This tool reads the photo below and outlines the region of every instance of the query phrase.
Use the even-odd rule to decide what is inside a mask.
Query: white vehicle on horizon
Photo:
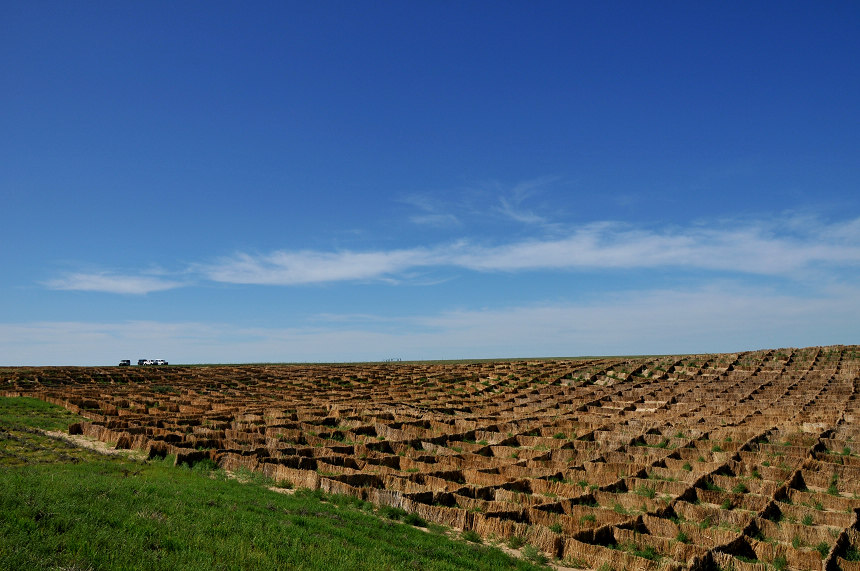
[[[138,359],[138,366],[159,366],[168,365],[168,361],[161,359]]]

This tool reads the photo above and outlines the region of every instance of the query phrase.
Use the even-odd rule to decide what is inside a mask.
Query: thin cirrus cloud
[[[513,202],[504,197],[500,197],[499,201],[500,203],[499,211],[505,216],[515,221],[530,224],[541,224],[546,223],[546,219],[529,210],[522,209],[520,205]]]
[[[655,268],[666,267],[728,271],[767,275],[785,275],[817,263],[839,265],[860,263],[860,244],[817,236],[798,238],[776,236],[759,227],[725,230],[698,229],[680,233],[667,232],[663,233],[625,229],[603,224],[587,227],[565,238],[553,240],[533,240],[497,247],[475,248],[451,256],[452,264],[470,269],[487,271],[500,270]]]
[[[50,289],[98,292],[122,294],[140,295],[148,293],[173,289],[184,286],[183,282],[151,276],[129,275],[121,275],[110,273],[73,273],[60,278],[44,282],[44,285]]]
[[[435,268],[453,268],[481,272],[511,272],[553,270],[583,271],[594,270],[672,268],[679,270],[704,270],[797,278],[813,275],[816,268],[846,269],[860,266],[860,219],[827,225],[808,219],[787,219],[778,221],[724,224],[662,230],[644,230],[617,223],[603,222],[582,226],[562,237],[523,240],[518,242],[489,246],[463,240],[435,246],[373,251],[278,251],[260,254],[239,253],[208,263],[195,264],[184,273],[203,280],[221,283],[287,286],[354,281],[381,281],[396,282],[413,279],[409,273]],[[51,289],[94,291],[127,294],[142,294],[181,287],[189,283],[156,276],[137,275],[125,276],[113,273],[78,273],[45,283]]]
[[[558,181],[560,177],[552,176],[545,176],[518,184],[508,191],[499,193],[498,197],[499,205],[495,210],[504,217],[524,224],[545,225],[549,223],[548,219],[523,206],[525,202],[540,191],[544,187]]]
[[[409,219],[412,223],[420,225],[440,228],[461,226],[462,224],[458,216],[448,211],[444,204],[425,195],[414,194],[402,198],[398,201],[418,210],[419,214],[412,215]]]
[[[433,267],[451,267],[483,272],[504,271],[585,270],[674,267],[680,269],[698,269],[791,277],[817,265],[838,267],[860,265],[860,223],[853,221],[844,224],[810,228],[802,234],[779,235],[772,225],[756,224],[735,228],[698,228],[662,232],[631,229],[620,224],[602,223],[587,225],[562,238],[552,239],[534,239],[496,246],[485,246],[463,241],[432,247],[366,252],[342,251],[333,253],[312,251],[291,252],[283,251],[260,255],[241,254],[198,269],[210,280],[229,283],[277,285],[290,285],[355,280],[376,280],[395,279],[404,272]]]
[[[460,226],[461,222],[455,215],[447,213],[439,213],[435,214],[431,214],[415,215],[410,217],[410,221],[416,224],[442,228],[447,227]]]
[[[212,265],[202,265],[197,268],[210,280],[224,283],[270,285],[294,285],[356,280],[378,280],[414,267],[430,265],[435,257],[430,250],[414,249],[371,252],[328,252],[306,251],[292,252],[280,251],[264,255],[254,256],[242,253]]]
[[[396,356],[408,359],[526,356],[676,353],[734,351],[744,348],[811,345],[840,343],[855,330],[860,313],[860,292],[856,286],[844,286],[811,299],[723,281],[696,289],[666,290],[645,290],[628,294],[609,293],[587,302],[551,304],[528,304],[497,308],[447,311],[395,318],[366,314],[338,315],[323,314],[292,327],[244,327],[229,323],[132,321],[115,323],[62,322],[0,323],[0,365],[43,364],[95,364],[122,357],[156,356],[187,363],[241,362],[363,360]]]

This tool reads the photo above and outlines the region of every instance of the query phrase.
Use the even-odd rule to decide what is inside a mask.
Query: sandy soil
[[[141,450],[137,450],[117,449],[107,443],[99,441],[99,440],[81,435],[71,435],[62,431],[52,431],[40,430],[39,432],[49,437],[64,441],[74,446],[88,449],[104,455],[129,457],[129,458],[142,461],[147,459],[147,455]]]

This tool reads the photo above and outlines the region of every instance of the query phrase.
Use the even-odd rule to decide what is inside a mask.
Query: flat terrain
[[[151,458],[174,458],[177,464],[211,463],[229,470],[246,470],[298,488],[316,489],[402,510],[434,523],[536,549],[568,565],[609,569],[705,568],[764,569],[859,569],[860,429],[855,422],[860,411],[860,358],[856,345],[695,356],[418,364],[193,366],[77,368],[0,368],[0,393],[31,396],[60,405],[88,420],[72,424],[70,430],[123,449],[141,449]]]

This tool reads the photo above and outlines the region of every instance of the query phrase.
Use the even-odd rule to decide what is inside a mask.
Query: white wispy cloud
[[[829,270],[850,270],[860,268],[860,219],[827,224],[810,217],[788,216],[764,220],[731,220],[664,229],[646,229],[620,223],[602,222],[570,228],[563,234],[489,245],[465,239],[432,246],[384,250],[356,251],[284,250],[256,254],[241,252],[206,263],[194,263],[180,275],[184,278],[223,283],[285,286],[353,281],[428,283],[425,273],[439,269],[457,269],[482,272],[579,271],[670,268],[682,271],[703,270],[801,279],[826,275]],[[142,294],[172,289],[188,285],[187,281],[159,275],[126,275],[103,272],[70,274],[43,284],[52,289],[91,291],[127,294]]]
[[[234,323],[172,322],[141,321],[114,323],[60,322],[0,323],[0,365],[47,364],[112,364],[123,358],[164,358],[172,362],[362,361],[390,358],[425,359],[715,352],[856,342],[857,324],[860,319],[860,290],[854,286],[841,286],[812,297],[784,294],[727,281],[699,288],[611,292],[585,302],[543,303],[496,308],[459,310],[396,318],[379,315],[323,315],[293,327],[249,327]]]
[[[512,186],[493,181],[458,189],[454,196],[446,200],[438,195],[415,193],[401,197],[399,201],[417,210],[409,219],[414,224],[438,227],[451,227],[462,226],[468,222],[488,222],[511,221],[534,226],[551,226],[548,217],[535,211],[535,207],[526,204],[538,195],[547,187],[559,181],[559,176],[544,176],[520,182]],[[548,210],[547,204],[543,204],[543,210]]]
[[[278,285],[292,285],[352,280],[382,279],[390,275],[412,268],[432,264],[433,255],[427,250],[418,247],[417,249],[367,252],[342,251],[334,252],[300,251],[296,252],[280,251],[257,256],[242,253],[210,265],[200,265],[196,268],[208,279],[219,282],[243,284]]]
[[[420,213],[409,216],[409,220],[415,224],[440,228],[461,226],[461,222],[460,218],[452,212],[453,207],[443,202],[438,199],[425,194],[410,194],[399,199],[398,201],[417,209]]]
[[[148,293],[173,289],[184,286],[183,282],[156,276],[136,275],[124,275],[113,273],[71,273],[59,278],[43,282],[46,287],[57,290],[68,290],[140,295]]]
[[[457,216],[450,213],[427,213],[429,214],[414,215],[410,217],[410,221],[416,224],[437,227],[450,227],[462,225]]]
[[[803,236],[779,235],[769,225],[757,224],[719,228],[693,228],[663,231],[640,230],[612,223],[600,223],[583,227],[564,238],[545,240],[537,239],[493,247],[472,248],[450,257],[453,264],[471,269],[488,270],[656,268],[670,266],[680,268],[717,270],[769,275],[784,275],[816,264],[853,265],[860,263],[860,243],[835,235],[826,227]]]
[[[301,251],[297,252],[281,251],[262,255],[240,254],[199,268],[208,279],[219,282],[250,284],[287,285],[356,280],[374,280],[391,279],[405,272],[422,268],[451,267],[484,272],[506,271],[632,269],[673,267],[682,270],[706,270],[764,275],[791,276],[819,266],[856,267],[860,262],[860,240],[856,240],[860,223],[851,222],[807,228],[802,234],[780,232],[780,222],[752,222],[725,224],[718,227],[700,226],[662,231],[637,229],[627,225],[607,222],[581,226],[562,238],[535,238],[507,244],[488,246],[463,240],[433,247],[362,252],[345,250],[337,252]]]
[[[451,351],[460,343],[474,354],[496,351],[495,355],[551,355],[689,353],[694,352],[720,352],[759,348],[846,343],[856,342],[855,320],[860,318],[860,289],[848,287],[813,296],[780,294],[765,288],[750,288],[725,280],[706,287],[690,289],[667,289],[609,293],[586,303],[540,304],[526,306],[445,312],[421,319],[421,324],[445,333]]]
[[[515,221],[530,224],[542,224],[546,222],[545,218],[536,214],[530,210],[524,209],[520,203],[511,200],[503,196],[499,198],[500,206],[498,209],[503,215]]]
[[[558,181],[559,177],[551,176],[545,176],[519,183],[509,190],[501,188],[497,189],[499,206],[494,209],[504,217],[522,223],[533,225],[545,225],[550,222],[546,217],[538,214],[525,205],[526,201],[539,193],[541,189]]]

